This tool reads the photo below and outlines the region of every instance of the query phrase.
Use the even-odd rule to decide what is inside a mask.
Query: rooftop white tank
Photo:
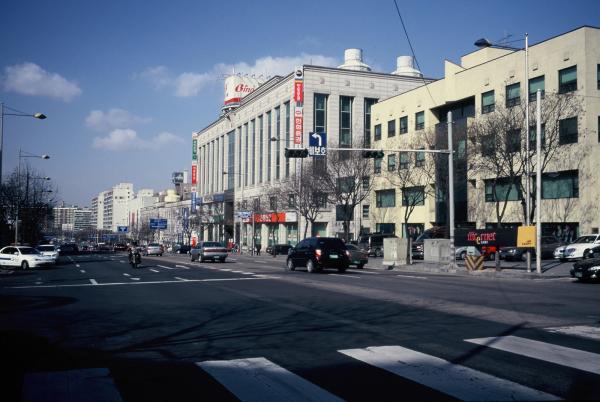
[[[360,71],[371,71],[370,67],[362,61],[362,49],[355,48],[345,49],[344,56],[345,60],[343,64],[337,67],[339,68]]]
[[[416,77],[423,77],[423,74],[418,70],[414,68],[413,61],[413,56],[398,56],[397,59],[397,66],[396,70],[391,73],[397,75]]]

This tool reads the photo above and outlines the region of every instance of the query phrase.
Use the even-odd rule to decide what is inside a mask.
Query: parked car
[[[113,245],[113,251],[127,251],[128,248],[126,244],[121,243],[117,243]]]
[[[359,238],[358,247],[366,251],[369,256],[383,257],[383,239],[391,237],[398,237],[391,233],[373,233],[369,234],[363,235]]]
[[[143,253],[146,256],[153,255],[162,256],[164,252],[164,246],[158,243],[151,243],[146,246],[146,247]]]
[[[509,261],[526,261],[526,254],[527,250],[530,250],[532,254],[532,258],[536,258],[536,248],[509,247],[502,247],[500,250],[500,258]],[[542,259],[553,258],[553,253],[556,248],[564,244],[553,236],[542,236],[541,241],[542,251],[541,255]]]
[[[28,246],[8,246],[0,249],[0,266],[7,267],[16,267],[25,270],[25,269],[55,265],[55,260],[51,257],[43,255],[36,249]]]
[[[205,260],[211,260],[216,261],[225,262],[228,255],[228,251],[224,244],[219,242],[211,241],[201,241],[190,251],[191,261],[198,261],[202,262]]]
[[[350,253],[342,240],[338,238],[324,237],[310,237],[301,241],[292,249],[288,255],[286,263],[286,269],[292,271],[297,267],[306,267],[309,273],[320,271],[325,268],[336,268],[340,272],[345,272],[350,264]]]
[[[173,246],[173,252],[179,254],[189,254],[191,247],[190,245],[182,245],[178,244]]]
[[[589,260],[579,261],[573,264],[573,266],[570,271],[571,277],[576,278],[581,281],[596,281],[600,280],[600,245],[599,245],[592,248],[588,254],[590,258]]]
[[[47,245],[38,245],[36,248],[42,255],[50,257],[56,262],[59,256],[59,254],[55,245],[49,244],[45,244]]]
[[[437,226],[426,230],[420,235],[412,242],[411,251],[413,259],[424,259],[424,240],[429,239],[440,239],[446,237],[446,231],[445,227]]]
[[[78,254],[79,250],[77,244],[73,243],[67,243],[60,245],[60,246],[57,251],[59,252],[59,255],[69,255]]]
[[[349,253],[350,263],[352,265],[356,265],[357,269],[362,269],[368,262],[368,253],[364,250],[353,244],[346,244],[346,247]]]
[[[294,247],[288,244],[277,244],[273,246],[267,246],[266,251],[269,254],[273,255],[274,251],[276,255],[286,255],[288,254],[288,250]]]
[[[583,258],[584,259],[589,258],[591,249],[595,247],[596,244],[600,244],[600,234],[593,234],[589,235],[585,235],[581,236],[571,243],[567,245],[561,246],[555,249],[553,254],[554,258],[563,261]]]

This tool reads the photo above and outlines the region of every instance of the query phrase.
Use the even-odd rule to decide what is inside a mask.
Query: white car
[[[592,234],[590,235],[584,235],[577,238],[574,242],[567,245],[558,247],[555,249],[553,254],[555,259],[564,260],[571,260],[575,259],[588,258],[590,251],[595,245],[600,244],[600,234]]]
[[[40,245],[35,248],[43,255],[53,258],[55,262],[57,261],[59,254],[57,250],[56,246],[49,244],[45,245]]]
[[[8,246],[0,249],[0,266],[5,267],[15,267],[23,269],[54,265],[55,262],[53,258],[42,255],[39,251],[34,248],[25,246]]]

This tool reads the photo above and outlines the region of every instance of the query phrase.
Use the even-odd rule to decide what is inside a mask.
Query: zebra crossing
[[[400,345],[384,345],[335,350],[336,353],[355,360],[359,364],[352,366],[351,370],[360,370],[365,365],[376,368],[452,398],[470,401],[503,401],[507,400],[540,401],[565,399],[569,395],[559,395],[498,375],[498,371],[492,374],[468,366],[468,362],[459,363]],[[261,356],[228,360],[209,360],[196,362],[195,366],[216,381],[232,395],[232,399],[251,402],[266,401],[327,401],[335,402],[353,398],[339,396],[325,384],[307,380],[297,373],[285,367],[286,363],[273,361]],[[460,343],[475,345],[484,350],[491,349],[509,354],[506,360],[515,366],[522,366],[521,357],[581,371],[596,376],[600,376],[600,354],[518,336],[509,335],[493,337],[463,339]],[[57,394],[63,398],[49,400],[65,400],[65,392],[82,392],[79,396],[88,395],[90,389],[98,389],[106,398],[101,400],[120,402],[119,392],[106,367],[54,373],[33,373],[26,375],[23,384],[25,400],[33,402],[47,400],[49,395]],[[599,327],[583,326],[569,327],[569,337],[597,331]],[[556,333],[559,328],[546,328],[547,333]],[[389,391],[401,395],[402,389],[392,389]],[[79,400],[77,395],[70,395],[70,400]],[[74,386],[68,384],[68,378],[75,382]],[[343,372],[334,374],[343,378]],[[328,363],[318,361],[319,366]]]

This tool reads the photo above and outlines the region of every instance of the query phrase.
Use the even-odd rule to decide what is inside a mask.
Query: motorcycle
[[[141,255],[139,251],[139,250],[136,249],[134,252],[130,252],[129,257],[129,261],[131,265],[134,269],[138,267],[141,263]]]

